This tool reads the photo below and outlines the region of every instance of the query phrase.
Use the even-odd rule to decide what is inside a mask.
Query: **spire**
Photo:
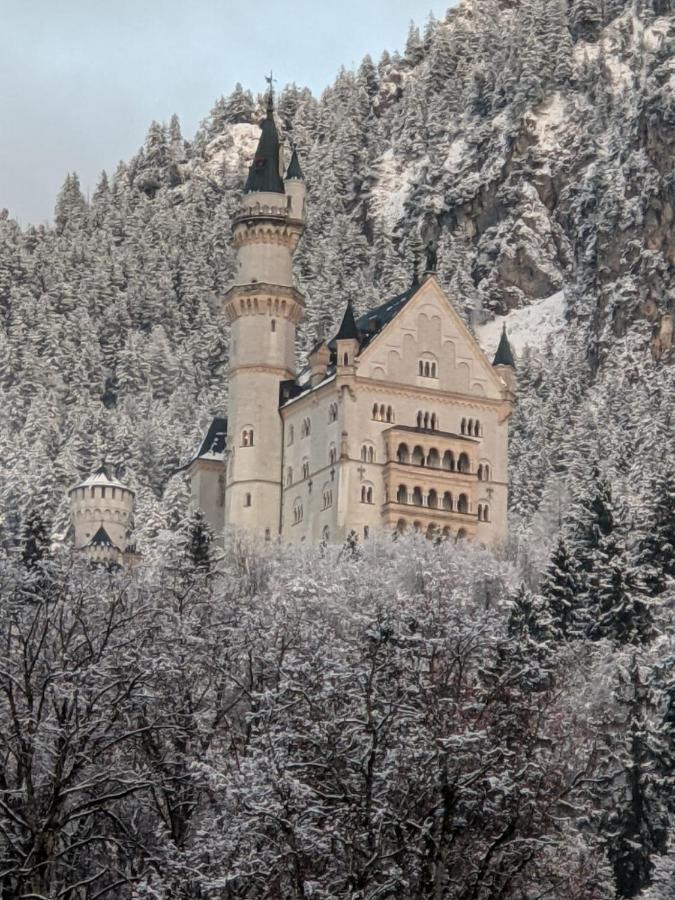
[[[261,133],[253,163],[250,167],[245,187],[245,192],[265,192],[284,193],[284,184],[279,172],[280,145],[279,137],[274,118],[274,100],[272,82],[270,75],[267,79],[270,86],[267,101],[266,117],[260,123]]]
[[[358,340],[359,334],[355,321],[351,298],[348,302],[339,330],[334,340]]]
[[[286,180],[296,179],[299,180],[304,180],[304,176],[301,169],[297,152],[295,145],[293,143],[292,148],[292,154],[286,175]]]
[[[493,366],[497,366],[501,365],[508,366],[515,369],[515,363],[510,343],[507,336],[506,328],[506,324],[504,323],[501,337],[495,357],[494,356]]]

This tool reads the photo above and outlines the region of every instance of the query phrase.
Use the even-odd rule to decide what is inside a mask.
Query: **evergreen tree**
[[[564,639],[572,636],[583,599],[583,584],[579,582],[577,568],[570,554],[564,537],[560,536],[542,580],[540,591],[555,633]]]

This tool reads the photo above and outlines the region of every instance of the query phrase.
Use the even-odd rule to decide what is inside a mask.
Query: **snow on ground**
[[[229,126],[227,133],[217,138],[210,143],[207,152],[207,169],[212,176],[236,176],[246,171],[255,153],[261,130],[257,124],[240,123]]]
[[[566,124],[564,99],[560,93],[556,92],[552,96],[550,101],[534,117],[534,129],[538,139],[539,146],[543,149],[553,149],[559,145],[559,139],[556,133],[559,127]]]
[[[380,159],[376,167],[378,179],[372,193],[372,206],[376,216],[380,217],[391,229],[403,215],[405,202],[410,191],[411,184],[413,183],[416,169],[414,166],[402,167],[394,155],[392,150],[387,150]]]
[[[467,145],[465,139],[460,137],[456,139],[450,144],[447,157],[444,163],[444,168],[448,171],[454,173],[458,172],[466,161],[467,153]]]
[[[535,302],[529,306],[513,311],[506,316],[496,318],[476,328],[476,335],[481,346],[489,358],[496,352],[504,323],[506,325],[508,337],[515,354],[521,356],[526,345],[535,350],[543,347],[549,335],[562,334],[565,327],[565,303],[564,292],[560,291],[547,298]]]

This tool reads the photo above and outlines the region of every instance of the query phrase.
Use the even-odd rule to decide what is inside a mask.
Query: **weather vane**
[[[273,70],[270,70],[270,74],[264,77],[269,86],[271,91],[273,89],[273,85],[276,80],[273,76]]]

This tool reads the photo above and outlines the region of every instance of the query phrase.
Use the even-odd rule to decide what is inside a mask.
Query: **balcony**
[[[385,503],[382,510],[383,524],[387,526],[394,526],[400,533],[412,529],[425,533],[430,537],[438,536],[462,538],[472,538],[477,535],[478,527],[477,515],[470,513],[462,513],[457,510],[440,507],[419,506],[411,502],[401,502],[394,500]]]

